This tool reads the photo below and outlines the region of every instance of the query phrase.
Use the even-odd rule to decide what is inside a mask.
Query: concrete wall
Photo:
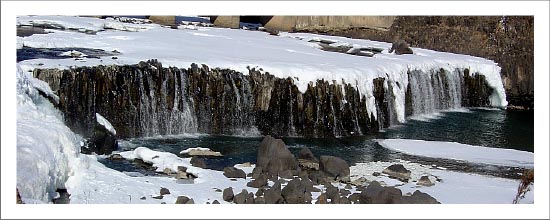
[[[397,16],[274,16],[270,19],[264,25],[265,28],[280,30],[284,31],[297,30],[308,27],[326,27],[330,28],[345,27],[365,27],[384,30],[388,29],[393,23],[396,17]]]

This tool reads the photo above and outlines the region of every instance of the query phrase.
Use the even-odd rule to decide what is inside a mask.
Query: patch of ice
[[[403,139],[385,139],[376,141],[382,146],[389,149],[407,154],[427,157],[459,160],[477,163],[505,166],[523,167],[530,168],[534,167],[534,154],[530,152],[508,149],[494,148],[470,145],[451,142],[430,141]]]

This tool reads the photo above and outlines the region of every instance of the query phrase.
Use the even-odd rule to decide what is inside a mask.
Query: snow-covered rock
[[[197,148],[189,148],[180,152],[180,154],[192,156],[221,156],[223,155],[219,152],[213,151],[211,149],[207,148],[195,147]]]

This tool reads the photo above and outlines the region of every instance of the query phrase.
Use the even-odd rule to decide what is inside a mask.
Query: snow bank
[[[206,156],[221,156],[223,155],[219,152],[213,151],[211,149],[207,148],[195,147],[197,148],[189,148],[184,150],[179,153],[182,154],[187,154],[191,156],[199,155]]]
[[[418,140],[396,139],[386,139],[376,141],[382,146],[389,149],[407,154],[436,158],[452,159],[466,161],[474,163],[479,163],[504,166],[523,167],[530,168],[534,167],[534,153],[510,149],[494,148],[470,145],[451,142],[428,141]]]
[[[47,99],[38,94],[37,88],[44,92],[48,93],[52,91],[46,83],[34,78],[28,73],[18,66],[17,79],[17,187],[24,201],[36,204],[37,200],[47,203],[57,195],[56,190],[59,188],[65,188],[65,182],[74,172],[72,168],[79,151],[79,138],[65,125],[61,115]]]
[[[198,175],[193,184],[184,184],[178,183],[176,179],[172,177],[165,177],[145,176],[135,175],[131,176],[121,172],[107,168],[102,164],[98,162],[96,156],[88,155],[81,155],[81,159],[77,165],[80,172],[68,180],[66,184],[68,190],[71,195],[71,203],[110,204],[118,203],[123,204],[158,204],[165,202],[168,204],[174,204],[178,196],[183,195],[193,199],[196,204],[203,204],[217,200],[222,204],[226,203],[222,198],[222,190],[228,187],[232,187],[235,194],[241,192],[242,188],[255,193],[257,189],[245,186],[251,180],[249,176],[245,179],[239,178],[233,181],[225,177],[221,171],[210,170],[193,167],[189,164],[190,158],[180,158],[173,154],[169,153],[154,151],[143,147],[139,147],[133,151],[121,152],[120,154],[127,159],[139,158],[156,166],[158,171],[164,168],[169,168],[177,170],[177,166],[186,166],[188,171]],[[170,194],[164,195],[162,199],[155,199],[151,197],[159,195],[161,186],[170,190]],[[242,169],[247,173],[251,172],[254,166],[246,167],[242,165],[234,166]]]
[[[376,117],[375,99],[373,95],[373,79],[380,77],[388,78],[386,82],[392,85],[395,98],[398,121],[405,122],[405,94],[408,83],[407,70],[418,70],[428,72],[442,68],[452,73],[456,69],[469,69],[471,74],[484,74],[489,84],[496,91],[491,96],[491,104],[496,107],[503,107],[507,105],[504,89],[500,76],[500,67],[491,60],[465,55],[438,52],[419,48],[413,48],[415,54],[405,55],[388,54],[387,49],[392,48],[390,43],[302,33],[280,33],[281,36],[272,36],[264,32],[216,28],[200,27],[195,30],[187,29],[170,29],[157,26],[148,26],[149,30],[138,32],[125,32],[109,31],[99,32],[95,35],[62,31],[58,31],[45,35],[32,35],[21,40],[23,45],[31,47],[78,47],[102,49],[108,51],[116,50],[122,52],[117,59],[87,59],[83,62],[70,59],[45,60],[41,59],[22,61],[21,63],[39,68],[54,68],[84,65],[88,66],[114,64],[135,64],[141,61],[155,58],[166,66],[173,66],[187,68],[193,63],[203,63],[213,67],[228,68],[248,74],[248,67],[259,67],[273,75],[283,78],[291,77],[301,92],[305,92],[309,83],[321,79],[338,83],[345,82],[355,86],[367,99],[367,109]],[[318,44],[307,42],[312,39],[333,42],[338,45],[351,45],[355,48],[387,48],[373,57],[363,57],[320,50]],[[91,21],[87,18],[38,16],[34,17],[19,17],[18,22],[27,22],[33,20],[55,21],[76,26],[84,21]],[[38,63],[43,63],[43,66],[34,66]]]
[[[102,116],[98,113],[96,113],[96,119],[98,123],[104,127],[111,133],[114,135],[116,135],[116,131],[109,121],[107,120]]]
[[[403,194],[412,193],[417,190],[429,194],[443,204],[512,204],[517,192],[517,187],[521,184],[519,180],[508,179],[474,174],[457,172],[439,169],[438,168],[419,164],[401,160],[394,162],[380,162],[358,163],[350,168],[352,182],[353,181],[362,177],[368,180],[368,182],[376,180],[385,185],[394,186],[402,190]],[[381,173],[387,167],[396,163],[403,164],[405,168],[411,171],[411,182],[405,183],[389,178],[385,173],[378,176],[372,176],[373,172]],[[435,185],[430,187],[416,185],[416,181],[426,174]],[[530,185],[531,191],[529,191],[524,199],[520,200],[520,203],[534,203],[534,185]],[[434,181],[438,178],[440,182]]]

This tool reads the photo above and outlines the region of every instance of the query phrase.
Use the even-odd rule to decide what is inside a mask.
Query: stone
[[[151,198],[156,199],[163,199],[163,196],[161,195],[157,196],[154,196]]]
[[[305,170],[319,170],[319,163],[317,162],[312,161],[304,159],[298,159],[299,167]]]
[[[361,195],[360,193],[353,193],[355,194],[351,194],[348,198],[353,204],[358,204],[360,203],[360,199]]]
[[[186,172],[178,171],[176,175],[176,179],[186,179],[188,178],[188,174]]]
[[[380,176],[381,174],[378,172],[373,172],[372,175],[376,177]]]
[[[305,198],[304,193],[306,192],[305,187],[300,180],[296,178],[296,179],[291,180],[282,190],[281,194],[287,203],[292,204],[301,204],[305,203]]]
[[[281,189],[281,185],[280,181],[275,181],[274,186],[264,192],[265,204],[280,204],[284,203],[284,199],[281,194],[282,190]]]
[[[146,197],[144,196],[139,199],[141,200],[146,200]]]
[[[256,197],[254,200],[254,204],[266,204],[264,197],[258,196],[260,197]]]
[[[204,159],[194,156],[195,157],[192,157],[190,162],[192,166],[198,167],[201,168],[206,168],[206,164],[204,160]]]
[[[290,170],[294,170],[298,168],[298,163],[294,156],[289,150],[285,144],[281,139],[277,139],[270,136],[266,136],[262,141],[258,149],[256,165],[264,168],[264,172],[265,170],[271,176],[278,175],[280,171]]]
[[[161,187],[160,191],[160,195],[163,195],[170,194],[170,193],[169,189],[162,187]]]
[[[315,185],[325,184],[327,182],[326,179],[327,179],[324,173],[319,171],[317,171],[309,174],[309,178],[314,184]]]
[[[262,167],[258,167],[258,166],[254,168],[251,174],[251,176],[253,179],[257,179],[262,173],[263,172],[263,168]]]
[[[427,187],[435,185],[436,184],[432,183],[428,176],[422,176],[417,182],[416,184],[419,185],[423,186],[427,186]]]
[[[234,196],[233,190],[232,187],[229,187],[223,190],[223,192],[222,197],[224,201],[231,202],[233,200]]]
[[[338,157],[330,156],[321,156],[320,159],[320,164],[319,169],[324,172],[327,176],[334,178],[336,180],[349,181],[350,179],[350,170],[349,166],[346,161]]]
[[[227,177],[228,178],[241,178],[246,179],[246,174],[243,170],[233,167],[227,167],[223,169],[223,175]]]
[[[309,148],[306,147],[301,149],[298,155],[298,159],[302,159],[311,161],[316,162],[318,163],[319,161],[314,155]]]
[[[349,184],[345,184],[347,185],[343,188],[346,189],[352,189],[352,186]]]
[[[174,172],[169,168],[164,168],[162,172],[163,173],[169,175],[173,174]]]
[[[16,187],[16,204],[23,204],[23,202],[19,193],[18,189]]]
[[[263,188],[259,188],[256,192],[255,195],[258,197],[263,195],[266,189],[262,187]]]
[[[118,149],[118,143],[116,139],[116,134],[110,131],[103,125],[99,123],[97,119],[100,118],[98,113],[95,113],[96,119],[94,121],[94,125],[91,137],[86,141],[88,145],[81,148],[81,153],[89,153],[93,152],[99,155],[104,155],[110,154],[114,151]]]
[[[267,175],[263,174],[262,174],[257,178],[248,183],[247,182],[247,186],[255,188],[259,188],[267,185],[268,181],[268,179]]]
[[[339,193],[338,188],[333,186],[330,184],[329,183],[326,187],[326,192],[325,192],[327,196],[327,198],[333,200],[338,198],[339,197]]]
[[[346,190],[344,189],[340,189],[339,193],[340,193],[341,196],[347,196],[351,194],[351,191]]]
[[[361,191],[360,198],[360,203],[363,204],[372,204],[374,199],[378,194],[379,192],[383,190],[383,188],[380,184],[380,183],[376,181],[372,181],[367,187],[366,189]]]
[[[437,200],[428,194],[420,192],[421,191],[417,190],[410,196],[403,196],[402,199],[402,203],[407,204],[441,204]]]
[[[249,194],[247,190],[245,189],[244,188],[241,192],[241,193],[236,194],[233,199],[233,202],[237,204],[245,204],[246,201]]]
[[[393,42],[392,45],[391,50],[390,48],[389,53],[393,53],[395,51],[396,56],[397,55],[408,54],[413,54],[413,52],[408,43],[407,43],[403,40],[397,40]]]
[[[177,166],[177,172],[187,172],[187,167],[183,166]]]
[[[123,160],[126,159],[119,154],[113,154],[107,159],[112,160]]]
[[[222,192],[222,190],[217,188],[213,191],[218,192]]]
[[[398,179],[404,182],[408,182],[409,178],[410,180],[411,171],[407,170],[402,164],[394,164],[392,165],[391,165],[385,169],[384,169],[382,173],[389,175],[390,177]]]
[[[352,204],[351,202],[347,197],[343,196],[341,197],[340,197],[338,202],[340,202],[337,204]]]
[[[186,156],[192,156],[190,157],[197,156],[206,156],[215,157],[219,157],[224,156],[219,152],[217,152],[210,149],[199,149],[193,148],[195,149],[185,150],[179,153]]]
[[[245,203],[246,204],[254,204],[254,193],[250,192],[250,194],[249,192],[246,198]]]
[[[363,177],[361,177],[357,179],[352,181],[351,184],[357,186],[364,186],[367,181],[367,179]]]
[[[322,193],[317,197],[317,201],[314,203],[319,204],[326,204],[328,203],[326,194]]]
[[[279,177],[281,178],[288,179],[292,179],[293,177],[293,173],[289,170],[285,170],[280,172],[279,173]]]
[[[214,204],[219,204],[221,203],[217,200],[215,200],[211,203]]]
[[[402,194],[401,190],[393,187],[383,187],[382,191],[379,192],[377,196],[374,197],[373,203],[376,204],[398,204],[402,203]]]

